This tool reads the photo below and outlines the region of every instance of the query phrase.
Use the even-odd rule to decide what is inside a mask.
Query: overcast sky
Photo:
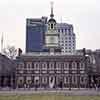
[[[53,0],[51,1],[54,1],[54,10],[55,20],[56,18],[57,22],[61,22],[61,18],[62,20],[62,22],[67,22],[65,23],[73,24],[74,28],[74,32],[76,33],[76,45],[77,49],[82,48],[95,49],[99,49],[100,47],[100,7],[100,0]],[[26,18],[42,18],[40,17],[45,16],[49,17],[50,13],[50,2],[51,0],[0,0],[0,38],[2,33],[4,34],[4,44],[5,48],[7,45],[15,45],[16,48],[20,47],[21,48],[24,50],[25,50],[25,44],[26,28],[25,30],[26,24]],[[1,42],[0,44],[1,46]]]

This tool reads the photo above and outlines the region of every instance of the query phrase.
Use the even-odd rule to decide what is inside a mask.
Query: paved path
[[[100,95],[100,91],[98,90],[93,90],[95,89],[90,90],[86,89],[88,90],[70,90],[72,91],[66,90],[56,90],[58,91],[54,90],[36,90],[38,91],[32,90],[4,90],[0,91],[0,95],[26,95],[29,94],[27,95],[34,94],[54,94],[67,95],[81,95],[86,96],[91,95],[95,96],[93,95]]]

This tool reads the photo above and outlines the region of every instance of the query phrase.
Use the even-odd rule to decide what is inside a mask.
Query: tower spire
[[[50,17],[53,18],[54,17],[53,10],[53,0],[51,3],[51,12]]]

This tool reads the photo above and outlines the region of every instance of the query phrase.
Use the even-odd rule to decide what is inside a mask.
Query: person
[[[24,84],[24,89],[26,89],[26,84]]]
[[[95,89],[98,90],[97,84],[94,84]]]

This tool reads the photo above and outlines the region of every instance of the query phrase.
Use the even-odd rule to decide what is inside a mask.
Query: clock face
[[[55,41],[55,39],[52,35],[52,38],[51,36],[49,41],[52,43],[56,42]]]
[[[58,44],[58,38],[55,36],[47,36],[46,39],[46,44],[49,46],[57,46]]]

